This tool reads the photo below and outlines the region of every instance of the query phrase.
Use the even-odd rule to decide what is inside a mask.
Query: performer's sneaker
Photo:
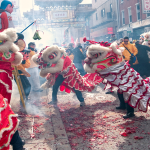
[[[135,116],[136,115],[132,112],[131,112],[129,113],[128,113],[124,116],[122,117],[125,119],[127,119]]]
[[[115,92],[113,91],[108,91],[104,94],[113,94]]]
[[[123,107],[120,106],[115,108],[118,110],[125,110],[127,108]]]
[[[26,148],[21,148],[18,150],[26,150]]]
[[[57,105],[57,101],[52,101],[47,104],[53,105]]]
[[[85,106],[85,102],[80,102],[80,107],[81,107]]]
[[[25,140],[22,140],[22,145],[25,145]]]

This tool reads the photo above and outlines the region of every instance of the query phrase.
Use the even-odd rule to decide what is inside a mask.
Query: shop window
[[[137,20],[140,20],[141,19],[140,10],[140,4],[138,2],[136,5],[136,10]]]
[[[101,17],[105,17],[105,9],[102,9],[101,12]]]
[[[122,25],[126,24],[125,23],[125,20],[124,11],[122,11]]]
[[[132,16],[131,7],[128,7],[128,11],[129,23],[133,22],[132,21]]]

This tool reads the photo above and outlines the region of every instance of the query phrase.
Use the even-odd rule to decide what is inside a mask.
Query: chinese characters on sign
[[[52,13],[53,15],[52,14],[53,19],[63,18],[67,18],[68,16],[68,12],[66,11],[57,11]]]
[[[143,0],[143,13],[150,13],[150,0]]]

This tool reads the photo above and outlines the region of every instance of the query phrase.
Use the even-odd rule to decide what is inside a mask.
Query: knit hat
[[[9,3],[11,6],[13,5],[12,2],[11,2],[7,0],[3,0],[1,3],[1,9],[5,10]]]

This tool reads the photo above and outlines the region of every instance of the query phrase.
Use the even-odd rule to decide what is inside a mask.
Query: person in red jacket
[[[14,4],[13,6],[12,2],[5,0],[4,0],[1,2],[0,13],[0,32],[3,32],[5,29],[10,28],[14,28],[14,24],[13,23],[11,14],[13,11]]]

